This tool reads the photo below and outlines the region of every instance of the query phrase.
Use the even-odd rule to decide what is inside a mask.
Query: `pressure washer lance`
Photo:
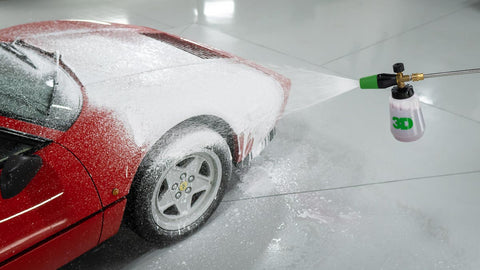
[[[397,63],[393,65],[393,71],[397,74],[388,74],[384,73],[361,78],[360,81],[360,89],[376,89],[394,86],[391,91],[390,104],[390,128],[393,135],[397,140],[404,142],[411,142],[417,140],[424,135],[425,125],[418,97],[415,94],[412,86],[404,83],[410,81],[418,81],[430,78],[480,73],[480,68],[434,73],[427,74],[419,73],[414,73],[411,75],[403,75],[404,67],[403,63]]]

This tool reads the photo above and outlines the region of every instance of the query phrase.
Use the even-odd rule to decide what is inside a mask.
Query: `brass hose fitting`
[[[424,79],[424,74],[422,73],[414,73],[411,75],[404,75],[403,73],[404,69],[404,65],[401,63],[397,63],[393,65],[393,69],[396,74],[396,81],[399,88],[404,88],[405,86],[405,82],[412,81],[419,81]]]

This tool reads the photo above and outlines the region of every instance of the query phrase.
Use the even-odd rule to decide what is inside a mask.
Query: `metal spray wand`
[[[365,89],[373,89],[386,88],[392,86],[397,85],[401,88],[405,87],[404,83],[410,81],[420,81],[429,78],[434,78],[450,76],[454,76],[471,74],[480,73],[480,68],[450,71],[445,72],[431,73],[423,74],[425,73],[414,73],[410,75],[403,75],[403,63],[398,63],[394,65],[394,71],[397,74],[388,74],[384,73],[361,78],[360,81],[360,88]]]

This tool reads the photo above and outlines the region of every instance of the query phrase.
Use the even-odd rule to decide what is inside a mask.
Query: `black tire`
[[[231,176],[232,166],[232,159],[230,150],[224,138],[214,131],[202,125],[185,125],[170,132],[154,145],[142,162],[136,175],[127,199],[127,224],[139,235],[148,241],[160,244],[164,244],[182,239],[197,230],[207,221],[219,204],[224,195],[226,186]],[[171,200],[172,206],[168,206]]]

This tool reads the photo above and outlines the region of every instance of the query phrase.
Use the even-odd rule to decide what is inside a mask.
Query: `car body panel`
[[[108,207],[104,209],[103,214],[103,222],[102,233],[100,238],[99,243],[103,242],[117,233],[120,227],[125,209],[127,200],[123,198],[118,201],[112,204]]]
[[[55,143],[51,143],[35,153],[43,159],[43,166],[26,188],[13,198],[7,199],[0,198],[0,261],[3,261],[39,243],[43,240],[56,234],[78,222],[84,218],[101,209],[99,197],[93,182],[83,166],[70,152],[63,147]],[[85,242],[98,242],[100,231],[85,238]]]
[[[35,135],[40,137],[49,139],[53,141],[60,139],[64,134],[64,132],[54,129],[37,125],[35,124],[6,117],[0,115],[0,126],[10,129],[22,132]]]
[[[27,250],[23,255],[10,260],[4,265],[0,267],[3,270],[29,270],[33,269],[38,270],[47,270],[56,269],[67,263],[98,244],[98,240],[93,242],[90,236],[95,235],[97,237],[102,225],[102,214],[98,213],[97,215],[91,217],[66,231],[65,232],[43,242],[34,248]]]
[[[84,109],[75,123],[57,142],[72,151],[87,169],[95,183],[101,198],[102,205],[105,207],[128,194],[129,188],[134,176],[143,156],[146,152],[146,149],[137,147],[125,129],[113,115],[112,112],[93,108],[87,105],[88,100],[84,100]],[[119,192],[114,195],[113,190],[118,188]]]

